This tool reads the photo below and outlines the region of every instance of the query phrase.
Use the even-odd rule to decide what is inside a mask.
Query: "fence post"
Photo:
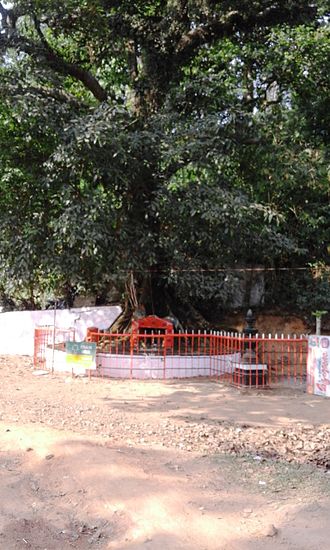
[[[57,304],[57,300],[56,298],[54,305],[53,325],[53,330],[52,349],[52,360],[51,369],[52,375],[54,372],[54,366],[55,352],[56,332],[56,320]]]

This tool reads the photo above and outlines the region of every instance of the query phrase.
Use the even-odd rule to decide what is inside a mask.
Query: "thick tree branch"
[[[49,66],[58,72],[64,75],[68,75],[80,81],[93,95],[100,102],[106,101],[108,97],[106,90],[100,85],[98,81],[90,72],[75,64],[70,63],[66,61],[52,50],[48,49],[44,52],[44,56]]]
[[[10,36],[5,36],[0,34],[0,50],[4,51],[8,48],[12,47],[31,56],[39,60],[41,59],[46,62],[47,66],[51,68],[55,71],[66,76],[71,76],[81,82],[94,96],[98,101],[103,102],[108,98],[108,94],[93,75],[86,70],[79,66],[68,62],[61,57],[50,48],[46,48],[44,44],[38,44],[30,40],[17,35],[17,33],[14,33]]]
[[[106,90],[102,87],[94,76],[90,72],[75,64],[66,61],[56,52],[50,47],[41,30],[39,21],[38,21],[35,16],[33,17],[36,30],[41,42],[44,47],[44,56],[50,67],[62,74],[71,76],[82,82],[87,89],[93,94],[96,99],[102,102],[106,100],[108,96]]]
[[[305,9],[300,8],[298,13],[294,6],[290,7],[286,7],[284,2],[278,2],[255,15],[251,15],[242,11],[232,10],[215,21],[214,20],[191,29],[180,37],[176,47],[177,61],[181,63],[187,61],[193,56],[197,49],[203,45],[212,43],[216,40],[221,38],[233,36],[239,32],[246,33],[250,33],[257,29],[263,29],[276,25],[285,23],[290,25],[308,21],[315,18],[317,10],[314,4],[310,4],[306,2]]]
[[[13,47],[38,59],[42,58],[48,66],[57,72],[66,76],[71,76],[81,82],[94,96],[100,102],[107,100],[108,96],[107,91],[103,88],[95,77],[87,70],[76,64],[67,61],[51,48],[41,31],[40,24],[37,19],[33,17],[36,30],[40,40],[40,44],[34,42],[19,35],[15,27],[17,16],[14,12],[3,7],[2,3],[0,3],[0,13],[2,21],[2,32],[0,35],[0,49],[5,50],[9,47]]]

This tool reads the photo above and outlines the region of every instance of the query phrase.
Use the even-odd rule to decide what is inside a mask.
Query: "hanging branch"
[[[101,102],[106,100],[108,96],[106,90],[102,87],[94,76],[90,72],[75,64],[66,61],[56,52],[51,47],[47,41],[41,30],[40,23],[34,14],[33,16],[34,25],[41,42],[44,47],[44,56],[50,67],[59,72],[65,75],[69,75],[82,82],[87,89]]]
[[[40,23],[35,14],[32,14],[32,18],[36,32],[40,40],[39,43],[29,39],[18,33],[16,26],[17,19],[24,13],[19,13],[12,9],[6,9],[0,2],[0,12],[3,32],[0,35],[0,50],[4,51],[8,48],[12,47],[31,56],[38,60],[42,59],[50,68],[59,73],[66,76],[70,76],[81,82],[93,95],[98,101],[102,102],[107,100],[109,95],[94,76],[87,70],[79,65],[67,61],[57,52],[52,48],[46,39],[41,29]]]

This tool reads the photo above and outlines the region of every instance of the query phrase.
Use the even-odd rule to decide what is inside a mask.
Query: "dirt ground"
[[[108,549],[125,550],[273,550],[279,548],[294,550],[327,550],[330,546],[330,525],[328,519],[330,500],[330,447],[329,400],[307,395],[302,388],[247,392],[205,381],[148,382],[91,380],[60,375],[35,376],[29,358],[1,357],[1,370],[0,451],[0,550]]]

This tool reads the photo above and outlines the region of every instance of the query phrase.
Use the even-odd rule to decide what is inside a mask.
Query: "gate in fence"
[[[65,341],[75,341],[75,331],[72,327],[68,329],[51,326],[42,326],[40,327],[36,327],[34,331],[34,356],[33,360],[35,368],[49,368],[50,370],[53,368],[52,363],[54,363],[56,350],[64,350]]]

